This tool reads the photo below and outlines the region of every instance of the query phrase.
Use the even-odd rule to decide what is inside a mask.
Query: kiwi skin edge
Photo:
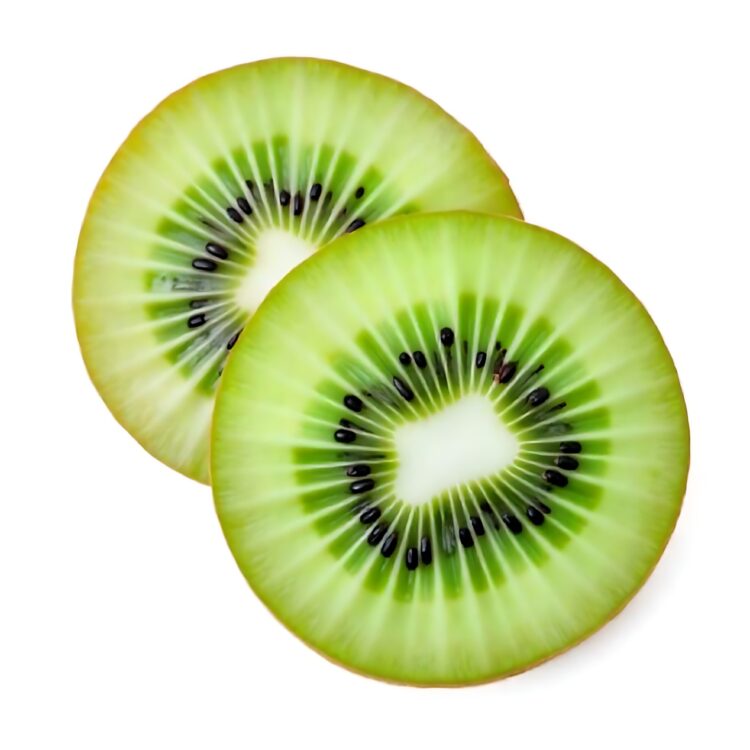
[[[545,663],[550,660],[573,649],[602,629],[621,613],[641,590],[660,561],[671,538],[682,510],[687,482],[687,475],[683,484],[682,497],[671,528],[657,557],[642,579],[624,601],[602,622],[595,625],[570,644],[514,671],[511,671],[496,677],[461,683],[424,683],[406,682],[375,675],[358,670],[322,652],[306,641],[279,618],[276,614],[246,581],[248,587],[281,626],[306,646],[331,663],[352,673],[374,681],[402,687],[427,689],[432,688],[466,688],[492,684],[526,672]],[[688,450],[690,437],[688,432]],[[222,527],[222,534],[227,540]],[[688,457],[688,472],[690,462]]]
[[[523,214],[515,194],[510,187],[510,181],[503,170],[471,130],[465,126],[431,98],[409,85],[385,75],[330,59],[305,56],[281,56],[261,59],[229,66],[200,76],[188,82],[158,102],[131,128],[126,137],[117,148],[100,176],[88,201],[78,234],[77,251],[80,244],[81,235],[95,199],[104,187],[112,167],[119,157],[122,147],[130,140],[157,108],[164,106],[183,91],[197,82],[237,67],[287,60],[323,62],[365,73],[390,82],[403,89],[415,93],[437,112],[448,118],[466,132],[467,138],[473,141],[484,153],[489,164],[494,165],[508,187],[520,220],[524,219]],[[210,486],[210,448],[209,452],[207,476],[203,477],[189,474],[176,465],[156,455],[155,451],[143,442],[128,426],[129,421],[124,414],[117,414],[105,403],[107,409],[121,426],[127,431],[146,452],[162,464],[198,483]],[[81,337],[75,319],[75,280],[78,276],[78,267],[80,254],[76,251],[73,270],[73,279],[71,285],[71,309],[73,313],[73,323],[79,348],[83,355]],[[88,377],[97,393],[102,394],[96,377],[87,364],[86,357],[82,356]],[[218,387],[213,399],[217,399]]]
[[[397,680],[361,671],[330,656],[309,643],[283,621],[245,579],[248,587],[277,621],[307,647],[314,651],[329,662],[350,672],[375,681],[404,687],[425,688],[460,688],[473,687],[495,683],[528,671],[576,647],[600,630],[617,617],[642,589],[661,560],[673,534],[683,508],[690,468],[691,445],[689,420],[685,404],[685,443],[686,461],[684,477],[680,494],[681,498],[668,533],[652,565],[625,599],[602,621],[594,625],[583,633],[578,639],[536,661],[498,676],[460,683],[448,682],[420,683]],[[657,332],[671,361],[680,390],[684,394],[681,382],[670,351],[667,347],[660,330],[638,298],[627,285],[623,284],[626,290],[643,308]],[[588,255],[609,274],[622,283],[617,275],[608,267],[583,248],[577,245],[582,252]],[[463,210],[451,212],[440,212],[444,215],[487,216],[476,212]],[[407,221],[411,218],[407,216],[392,216],[376,224]],[[210,447],[212,446],[215,423],[215,410],[212,415]],[[278,286],[271,290],[261,305],[277,293]],[[245,328],[245,332],[252,327],[257,316],[253,315]],[[224,381],[222,377],[217,388],[216,398],[218,398]],[[329,244],[316,252],[332,252]],[[209,448],[209,465],[213,465],[213,450]],[[229,542],[221,522],[220,527],[228,547]],[[508,221],[523,221],[510,217],[502,217]],[[366,226],[362,231],[368,231]]]

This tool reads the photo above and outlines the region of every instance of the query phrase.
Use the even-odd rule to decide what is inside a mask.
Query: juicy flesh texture
[[[364,71],[320,60],[282,59],[244,65],[204,77],[166,99],[135,128],[104,173],[91,200],[79,241],[74,282],[74,307],[79,340],[91,378],[113,414],[144,447],[163,462],[193,478],[208,482],[208,436],[215,391],[231,344],[268,291],[291,268],[323,244],[354,227],[400,213],[458,208],[521,215],[506,178],[472,135],[429,100],[401,84]]]
[[[517,673],[575,644],[609,620],[632,596],[656,564],[677,519],[686,480],[689,446],[685,407],[675,369],[658,331],[642,306],[610,271],[566,239],[511,219],[454,214],[395,219],[342,239],[291,273],[267,298],[232,357],[221,385],[213,431],[212,466],[217,512],[235,558],[251,586],[283,623],[318,651],[352,669],[387,680],[418,684],[470,684]],[[440,419],[470,398],[487,399],[518,445],[518,455],[500,445],[497,466],[477,466],[488,475],[473,482],[468,476],[442,477],[435,498],[416,504],[398,496],[398,470],[418,471],[419,461],[397,436],[404,423],[429,430],[430,418],[439,421],[433,440],[447,440]],[[375,486],[365,496],[401,534],[390,557],[366,538],[375,526],[363,524],[346,469],[368,464]],[[568,478],[564,487],[539,480],[560,456],[562,441],[582,443],[575,471],[557,470]],[[432,562],[407,569],[407,552],[427,530],[432,538]],[[518,362],[518,373],[506,383],[498,382],[493,344],[498,339],[504,362]],[[400,354],[418,349],[433,356],[424,369],[398,363]],[[493,526],[503,508],[514,510],[523,530],[513,534],[503,521]],[[523,513],[531,502],[550,511],[539,526]],[[457,338],[450,351],[439,343],[439,331],[449,325]],[[359,413],[342,405],[345,394],[359,394],[365,406]],[[539,407],[529,405],[530,392],[546,387],[550,398]],[[341,444],[333,436],[338,429],[355,432],[355,440]],[[393,385],[392,376],[400,377],[413,397],[407,400]],[[477,369],[474,358],[482,348],[489,363]],[[484,521],[481,533],[467,520],[472,514]],[[492,515],[482,510],[481,499],[492,501]]]

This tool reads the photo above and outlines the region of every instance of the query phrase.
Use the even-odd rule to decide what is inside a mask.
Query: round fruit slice
[[[276,59],[237,67],[202,78],[166,99],[135,128],[103,175],[92,198],[81,233],[76,261],[74,307],[80,345],[92,380],[114,415],[147,450],[170,466],[200,481],[208,482],[208,435],[215,389],[229,351],[266,293],[293,267],[334,238],[393,214],[458,208],[521,215],[506,178],[474,137],[430,100],[393,80],[331,62],[301,59]]]
[[[563,237],[515,220],[458,213],[394,219],[338,241],[289,275],[267,298],[233,355],[220,387],[213,430],[212,467],[217,511],[232,552],[252,588],[287,627],[329,658],[368,675],[402,683],[453,685],[481,682],[519,672],[581,641],[621,609],[653,569],[675,524],[686,482],[689,440],[685,407],[674,365],[656,327],[636,298],[606,267]]]

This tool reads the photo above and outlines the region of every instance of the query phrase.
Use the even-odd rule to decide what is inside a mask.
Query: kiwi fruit
[[[460,212],[394,218],[337,240],[287,276],[265,299],[233,354],[220,384],[212,436],[212,478],[217,515],[240,569],[258,596],[289,629],[329,659],[374,678],[417,685],[464,685],[497,679],[526,669],[578,643],[613,617],[645,582],[667,543],[681,507],[689,460],[689,432],[685,406],[674,364],[656,327],[638,300],[609,269],[564,237],[513,219]]]
[[[430,100],[394,80],[333,62],[310,59],[273,59],[227,69],[196,81],[164,100],[136,126],[104,172],[90,202],[79,239],[74,276],[74,309],[78,338],[91,379],[113,414],[148,451],[168,465],[197,480],[207,483],[209,434],[215,391],[226,361],[247,322],[267,293],[292,267],[335,238],[392,215],[452,209],[467,209],[521,216],[505,175],[471,134]],[[313,311],[297,308],[304,318]]]

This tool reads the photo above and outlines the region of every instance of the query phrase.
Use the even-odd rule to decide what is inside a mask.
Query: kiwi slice
[[[276,59],[239,66],[202,78],[164,100],[133,130],[102,176],[89,205],[79,241],[74,279],[74,308],[79,341],[92,380],[113,414],[146,449],[165,463],[197,480],[208,482],[208,435],[216,386],[230,350],[269,289],[294,266],[333,239],[390,215],[458,208],[521,215],[506,178],[475,138],[437,105],[410,88],[386,78],[340,64],[312,59]]]
[[[228,543],[249,584],[287,627],[329,658],[367,675],[401,683],[454,685],[481,682],[519,672],[581,641],[619,612],[653,569],[675,524],[686,482],[689,442],[685,404],[672,360],[653,321],[632,293],[603,265],[565,238],[519,221],[460,212],[393,219],[339,240],[291,273],[267,298],[234,353],[220,386],[213,431],[212,468],[216,507]]]

